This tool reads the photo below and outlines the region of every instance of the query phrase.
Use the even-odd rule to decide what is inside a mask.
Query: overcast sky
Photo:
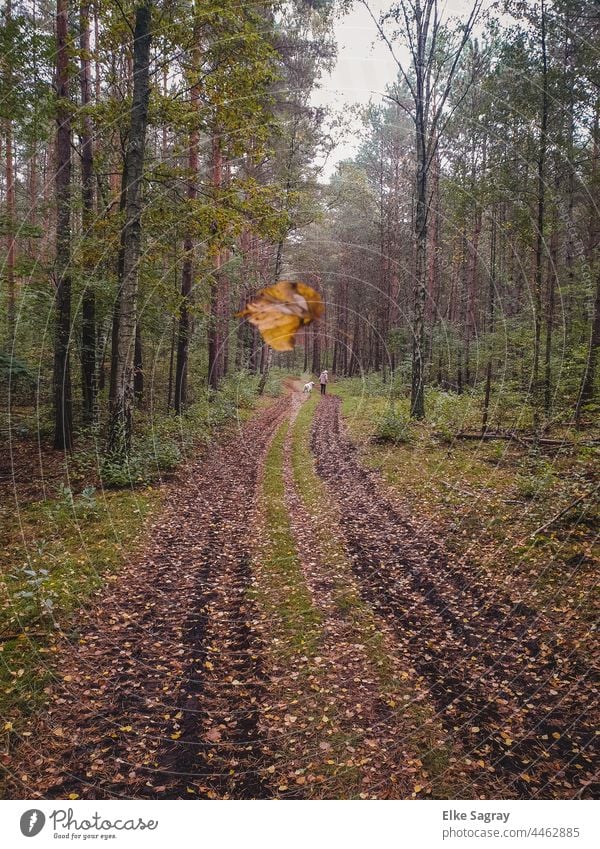
[[[336,21],[334,29],[338,47],[338,62],[332,73],[323,76],[321,88],[313,94],[314,105],[326,105],[343,110],[344,104],[367,104],[369,100],[380,101],[387,85],[395,80],[397,73],[397,66],[387,46],[378,36],[376,26],[362,3],[356,0],[349,14]],[[324,177],[328,177],[333,173],[338,162],[353,155],[358,147],[357,133],[351,133],[337,147],[329,159]],[[444,16],[468,15],[471,4],[470,0],[447,0],[446,4],[440,3],[444,10]],[[371,0],[370,7],[376,16],[391,6],[391,0]],[[404,63],[407,58],[406,50],[394,45],[396,54]],[[358,130],[358,122],[354,125]]]

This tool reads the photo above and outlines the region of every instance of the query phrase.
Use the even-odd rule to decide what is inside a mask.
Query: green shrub
[[[476,424],[475,416],[477,407],[469,393],[461,394],[431,390],[427,395],[428,417],[438,437],[445,442],[451,442],[459,431],[468,429]]]
[[[147,464],[144,459],[132,453],[130,456],[124,459],[109,457],[103,458],[100,469],[100,473],[103,485],[109,488],[120,489],[150,483],[153,478]]]
[[[405,415],[397,413],[393,408],[389,407],[377,420],[373,437],[374,441],[381,443],[408,444],[414,441],[414,431],[413,424]]]

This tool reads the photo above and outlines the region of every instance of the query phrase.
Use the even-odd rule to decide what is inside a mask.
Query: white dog
[[[309,381],[304,385],[303,392],[308,394],[311,393],[314,386],[314,381]]]

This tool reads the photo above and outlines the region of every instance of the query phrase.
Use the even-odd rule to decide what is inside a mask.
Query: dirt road
[[[3,795],[16,798],[212,798],[472,796],[563,798],[593,796],[598,688],[591,671],[565,641],[556,641],[550,619],[482,580],[474,566],[455,563],[390,495],[377,474],[364,468],[341,423],[338,398],[312,399],[296,422],[302,401],[294,384],[286,396],[259,410],[234,436],[188,467],[141,550],[78,617],[77,632],[57,645],[45,713],[31,720],[29,736],[2,758],[8,774]],[[264,566],[270,535],[289,533],[284,561]],[[281,509],[275,527],[264,505],[269,484]],[[302,600],[302,616],[292,617],[287,598],[276,600],[282,591]]]

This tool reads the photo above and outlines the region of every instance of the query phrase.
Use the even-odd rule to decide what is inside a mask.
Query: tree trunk
[[[194,245],[191,228],[187,227],[184,239],[184,257],[182,271],[181,294],[181,303],[177,339],[177,352],[175,386],[175,412],[179,415],[188,403],[188,364],[191,329],[190,309],[193,291]],[[198,79],[201,65],[200,32],[198,25],[194,26],[194,46],[192,50],[192,73],[196,79],[190,90],[190,101],[193,125],[189,135],[188,154],[188,172],[187,197],[192,207],[197,197],[199,134],[196,120],[200,99],[200,87]],[[192,216],[192,208],[187,213]]]
[[[81,354],[83,409],[83,418],[86,423],[93,423],[94,417],[96,386],[96,342],[95,293],[93,287],[87,279],[82,298],[82,331]],[[91,119],[89,115],[84,115],[82,124],[81,143],[82,215],[82,238],[86,239],[93,223],[94,209],[93,138]],[[90,24],[89,3],[82,3],[80,10],[80,73],[81,103],[84,110],[92,102],[91,82],[90,39]],[[93,267],[87,262],[83,272],[86,278],[93,273]]]
[[[321,370],[321,360],[320,339],[320,335],[315,323],[313,323],[312,328],[313,345],[312,350],[312,372],[315,374],[319,374]]]
[[[125,222],[121,236],[123,259],[122,278],[120,285],[118,332],[113,344],[116,348],[116,364],[112,396],[107,450],[110,454],[123,457],[130,452],[133,421],[134,388],[133,384],[134,372],[133,368],[137,312],[138,267],[141,251],[141,202],[142,180],[150,88],[149,83],[149,69],[151,34],[151,0],[142,0],[136,10],[134,42],[134,79],[130,130],[127,144],[125,169],[127,176]]]
[[[56,189],[56,322],[55,329],[53,383],[54,393],[54,448],[72,450],[72,410],[69,350],[71,322],[71,280],[70,273],[71,251],[71,107],[69,97],[68,0],[57,0],[56,29],[57,57],[56,83],[57,87],[57,166],[55,183]]]
[[[497,237],[497,231],[496,212],[494,208],[492,210],[492,216],[490,240],[490,269],[489,292],[489,316],[488,333],[491,337],[495,328],[495,299],[496,277]],[[493,360],[493,339],[490,338],[489,344],[490,348],[487,362],[483,413],[482,420],[482,433],[487,431],[492,382]]]
[[[546,17],[544,0],[541,0],[541,39],[542,61],[542,98],[540,122],[540,133],[537,172],[538,191],[537,210],[537,229],[535,259],[533,303],[534,315],[534,344],[532,378],[532,387],[534,414],[534,426],[537,431],[539,424],[539,412],[541,404],[540,367],[541,332],[542,318],[542,292],[544,235],[545,213],[545,170],[547,146],[548,104],[548,79],[546,37]]]
[[[418,64],[416,70],[416,100],[415,104],[417,165],[415,231],[416,244],[415,257],[415,279],[413,299],[414,304],[413,317],[413,339],[410,412],[412,418],[421,419],[425,418],[425,332],[424,321],[427,290],[427,220],[428,190],[426,130],[426,117],[424,113],[423,66]],[[418,51],[425,51],[425,45],[420,37]]]
[[[168,413],[171,409],[173,394],[174,365],[177,334],[177,319],[173,317],[169,362],[169,366],[167,392],[167,400],[166,407]]]
[[[220,283],[221,251],[217,243],[214,249],[214,272],[210,287],[210,312],[208,334],[208,386],[217,391],[220,378],[220,331],[221,327],[219,287]],[[222,157],[219,139],[215,131],[212,142],[212,184],[215,206],[218,202],[222,181]]]
[[[555,212],[548,262],[547,281],[546,336],[545,341],[544,366],[544,409],[546,417],[550,416],[552,397],[552,345],[555,305],[555,282],[557,275],[558,249],[558,216]]]
[[[136,405],[141,406],[143,402],[144,386],[143,357],[143,353],[140,322],[138,321],[136,324],[134,348],[134,396]]]
[[[6,164],[5,168],[6,186],[6,251],[7,309],[7,348],[10,352],[13,348],[16,316],[15,256],[15,181],[13,157],[13,132],[12,119],[8,117],[5,123],[5,146]],[[9,92],[12,85],[12,61],[10,56],[5,58],[7,67],[6,74],[6,85]],[[12,16],[12,0],[7,0],[5,12],[6,20],[9,27]]]

